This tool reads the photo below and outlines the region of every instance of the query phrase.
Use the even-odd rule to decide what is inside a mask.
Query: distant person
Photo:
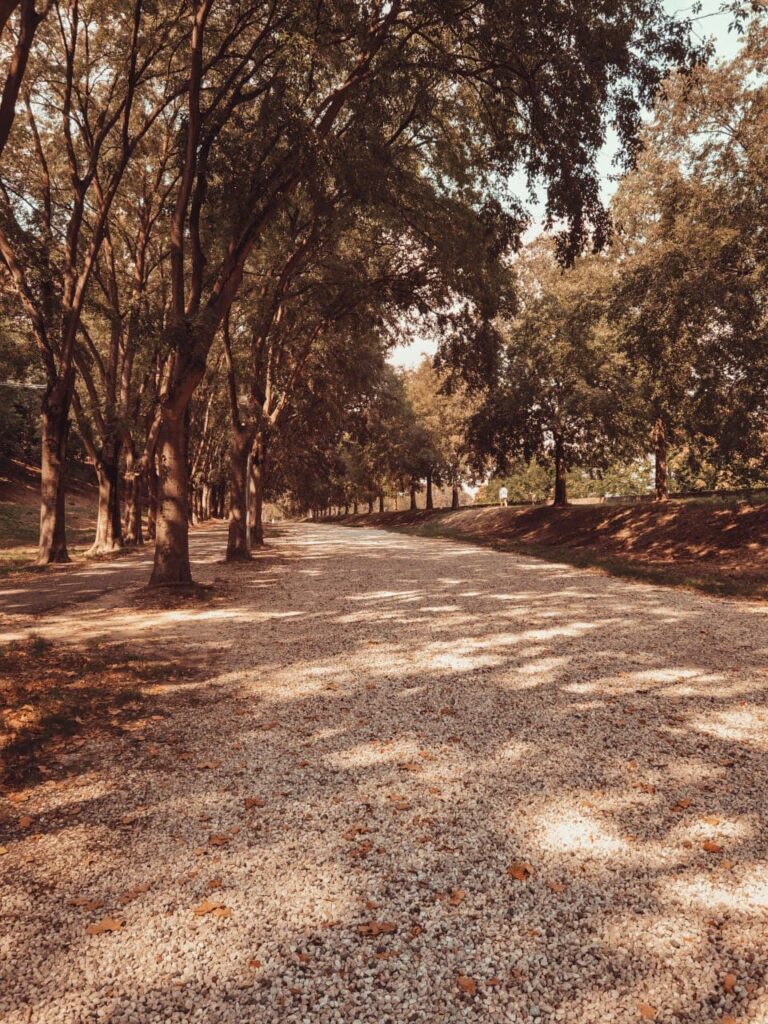
[[[501,507],[508,507],[508,490],[506,486],[502,486],[499,491],[499,502]]]

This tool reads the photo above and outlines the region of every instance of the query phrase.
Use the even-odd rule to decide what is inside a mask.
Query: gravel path
[[[116,640],[189,651],[209,665],[204,681],[162,687],[142,740],[109,737],[75,749],[83,770],[36,787],[22,806],[6,800],[0,951],[0,1020],[9,1024],[77,1022],[310,1024],[512,1022],[768,1022],[767,720],[768,608],[647,586],[467,545],[359,529],[301,526],[284,529],[267,555],[249,566],[203,565],[200,580],[227,579],[229,599],[203,607],[150,611],[136,603],[105,598],[35,624],[42,635],[104,644]]]

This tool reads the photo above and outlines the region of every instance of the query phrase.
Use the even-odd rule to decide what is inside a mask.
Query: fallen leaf
[[[24,829],[30,828],[33,824],[33,820],[31,816],[25,815],[20,818],[18,822],[19,826]]]
[[[472,996],[476,995],[477,991],[477,982],[472,978],[468,976],[459,974],[456,979],[458,987],[466,994]]]
[[[672,808],[673,811],[681,811],[687,809],[691,806],[693,801],[688,798],[684,798],[678,800]]]
[[[450,895],[448,902],[453,906],[457,906],[461,904],[464,900],[466,895],[464,891],[459,889],[453,889]]]
[[[212,834],[208,841],[210,846],[219,847],[228,845],[231,840],[230,836],[223,834]]]
[[[721,1024],[738,1024],[737,1018],[730,1014],[728,1014],[721,1019]]]
[[[657,1011],[654,1007],[649,1004],[640,1001],[637,1005],[637,1011],[642,1018],[646,1020],[655,1020]]]
[[[357,858],[362,858],[368,855],[373,848],[373,842],[367,840],[351,851],[351,856]]]
[[[203,770],[214,770],[220,768],[221,762],[219,761],[201,761],[203,762],[199,762],[194,766],[198,769]]]
[[[523,862],[515,862],[507,868],[507,874],[511,877],[519,881],[524,881],[532,874],[532,868],[530,864]]]
[[[423,771],[423,766],[417,762],[406,762],[398,764],[399,770],[410,772],[419,772]]]
[[[232,913],[231,909],[223,906],[219,906],[221,907],[217,907],[211,912],[213,917],[227,918],[231,917]]]
[[[248,962],[248,967],[251,969],[257,969],[262,966],[262,962],[257,959],[253,959]]]
[[[201,904],[194,908],[194,914],[197,916],[202,916],[226,909],[220,900],[214,900],[206,898]],[[217,914],[218,917],[223,915]]]
[[[124,926],[122,922],[116,919],[107,916],[97,922],[89,924],[86,928],[86,932],[91,935],[97,935],[109,932],[113,932],[121,930]]]
[[[724,976],[723,981],[723,987],[727,993],[733,992],[737,982],[737,976],[731,973],[729,973]]]
[[[702,847],[706,852],[713,853],[717,853],[722,852],[723,848],[720,844],[713,840],[707,840],[703,842]]]
[[[7,847],[3,846],[0,846],[0,856],[7,854]]]
[[[377,937],[384,934],[391,934],[395,932],[398,927],[392,922],[387,921],[379,922],[374,921],[366,924],[358,925],[356,930],[359,935],[367,937]]]
[[[70,906],[84,909],[88,911],[94,911],[104,907],[104,902],[100,900],[96,900],[83,897],[77,897],[69,900],[67,902]]]
[[[708,824],[712,826],[716,826],[720,824],[721,819],[715,816],[711,816],[707,817],[704,817],[703,820],[706,824]]]
[[[7,795],[8,800],[13,803],[20,803],[25,802],[29,799],[30,793],[27,791],[20,792],[15,792]]]
[[[214,890],[223,887],[223,882],[220,878],[215,878],[208,881],[207,886],[208,890]]]
[[[262,808],[266,806],[266,801],[260,797],[253,797],[244,799],[244,806],[245,810],[249,810],[255,808]]]
[[[552,882],[548,882],[547,886],[552,892],[560,894],[566,891],[566,885],[562,883]]]

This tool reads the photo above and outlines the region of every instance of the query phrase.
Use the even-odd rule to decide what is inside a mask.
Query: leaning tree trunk
[[[154,567],[149,585],[169,586],[189,584],[192,580],[189,553],[189,491],[185,415],[163,408],[157,454],[159,465],[158,482],[159,486]]]
[[[426,497],[425,508],[428,510],[433,510],[433,484],[432,473],[431,471],[427,473],[426,480]]]
[[[410,486],[410,510],[416,510],[417,508],[416,489],[415,482],[411,479]]]
[[[65,505],[65,465],[69,427],[69,411],[71,399],[71,388],[65,384],[56,386],[43,402],[42,415],[41,472],[41,502],[38,565],[69,562],[66,538]]]
[[[566,473],[563,441],[558,436],[555,440],[555,482],[554,505],[558,507],[562,507],[567,505],[567,492]]]
[[[263,433],[259,433],[254,440],[251,452],[251,468],[249,480],[249,505],[250,537],[251,547],[264,546],[263,519],[263,503],[264,469],[266,454],[266,443]]]
[[[655,472],[655,496],[657,501],[665,501],[669,498],[668,483],[668,459],[666,430],[663,418],[659,415],[655,422],[652,434],[654,450]]]
[[[242,561],[250,559],[248,520],[248,471],[249,451],[252,439],[249,433],[245,431],[233,432],[230,454],[229,474],[230,478],[230,504],[226,561]]]
[[[460,504],[459,495],[459,490],[458,486],[455,482],[452,486],[452,493],[451,508],[455,510],[459,508]]]

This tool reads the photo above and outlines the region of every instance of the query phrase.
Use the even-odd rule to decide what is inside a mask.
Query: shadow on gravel
[[[145,714],[142,738],[106,737],[139,794],[115,807],[110,794],[110,760],[87,764],[106,791],[78,813],[102,831],[90,858],[94,889],[110,913],[122,912],[109,863],[116,850],[153,884],[140,905],[122,907],[125,931],[99,939],[98,964],[130,949],[133,979],[106,999],[94,987],[88,1012],[99,1006],[111,1020],[185,1019],[202,1007],[210,1020],[312,1021],[322,998],[338,986],[342,1020],[631,1022],[648,1005],[657,1021],[701,1024],[768,1013],[765,957],[768,760],[765,609],[586,575],[570,568],[445,542],[433,544],[371,532],[288,527],[280,530],[281,554],[263,565],[228,568],[222,604],[152,612],[153,643],[181,646],[199,659],[194,673],[151,691],[158,718]],[[44,977],[75,977],[72,949],[84,941],[77,923],[39,905],[35,923],[12,931],[10,965],[45,937]],[[76,1005],[67,993],[43,1005],[33,986],[2,968],[0,978],[42,1022]],[[231,917],[215,921],[191,915],[214,874]],[[194,944],[193,973],[182,983],[167,949],[169,930]],[[134,609],[121,622],[80,624],[120,642],[141,627],[143,611]],[[40,834],[71,828],[70,807],[37,815]],[[52,896],[80,895],[70,862]],[[35,892],[42,886],[40,864],[26,864],[23,878]],[[458,974],[476,982],[474,993],[456,986]],[[145,946],[158,951],[158,960],[140,959]],[[11,843],[25,843],[24,829],[13,829]]]

